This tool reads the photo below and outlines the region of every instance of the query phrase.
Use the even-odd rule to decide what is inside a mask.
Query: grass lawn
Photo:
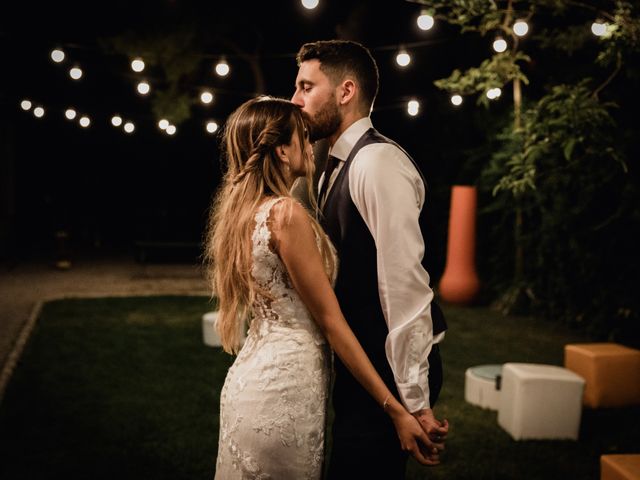
[[[141,297],[55,301],[46,305],[0,406],[0,479],[88,478],[93,479],[212,479],[217,449],[219,393],[232,357],[202,344],[201,316],[212,307],[206,297]],[[510,361],[533,362],[561,365],[564,343],[589,340],[559,326],[527,318],[505,318],[487,309],[444,306],[450,328],[442,348],[445,371],[445,383],[436,415],[448,418],[452,426],[443,465],[428,470],[410,462],[408,479],[599,479],[599,454],[640,452],[640,407],[584,412],[579,441],[513,441],[496,423],[496,413],[472,406],[464,402],[464,372],[469,366]]]

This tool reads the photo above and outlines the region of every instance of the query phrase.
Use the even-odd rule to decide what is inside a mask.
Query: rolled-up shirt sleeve
[[[375,241],[377,252],[378,289],[382,308],[389,331],[385,345],[386,355],[393,372],[401,400],[410,413],[429,407],[428,356],[434,343],[431,304],[434,294],[429,285],[429,275],[422,265],[425,247],[419,224],[419,217],[425,198],[425,186],[420,175],[410,159],[398,148],[391,144],[380,143],[369,145],[361,149],[352,162],[349,174],[349,185],[351,197]],[[435,340],[439,341],[444,334],[440,334]]]

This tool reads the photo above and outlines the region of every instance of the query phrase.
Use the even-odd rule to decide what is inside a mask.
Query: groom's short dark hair
[[[359,43],[345,40],[328,40],[303,44],[296,57],[298,66],[305,61],[315,59],[320,60],[320,69],[336,84],[343,80],[347,74],[353,74],[361,89],[361,99],[366,109],[371,109],[377,95],[379,82],[379,72],[375,61],[368,49]]]

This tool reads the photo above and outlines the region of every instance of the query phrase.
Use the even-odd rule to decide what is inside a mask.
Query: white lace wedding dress
[[[267,199],[258,209],[253,237],[253,263],[252,274],[257,284],[272,295],[273,301],[258,294],[254,306],[255,315],[252,321],[244,344],[228,373],[221,393],[219,445],[215,478],[219,480],[245,479],[296,480],[321,478],[322,469],[325,423],[329,376],[329,351],[324,338],[291,283],[285,267],[278,256],[269,247],[271,233],[267,223],[272,206],[282,198]]]

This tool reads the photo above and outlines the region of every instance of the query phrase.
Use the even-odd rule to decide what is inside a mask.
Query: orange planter
[[[446,263],[444,273],[439,286],[439,293],[442,299],[451,303],[467,304],[474,300],[480,288],[480,284],[475,266],[475,245],[477,194],[476,187],[470,186],[453,186],[452,189]]]

